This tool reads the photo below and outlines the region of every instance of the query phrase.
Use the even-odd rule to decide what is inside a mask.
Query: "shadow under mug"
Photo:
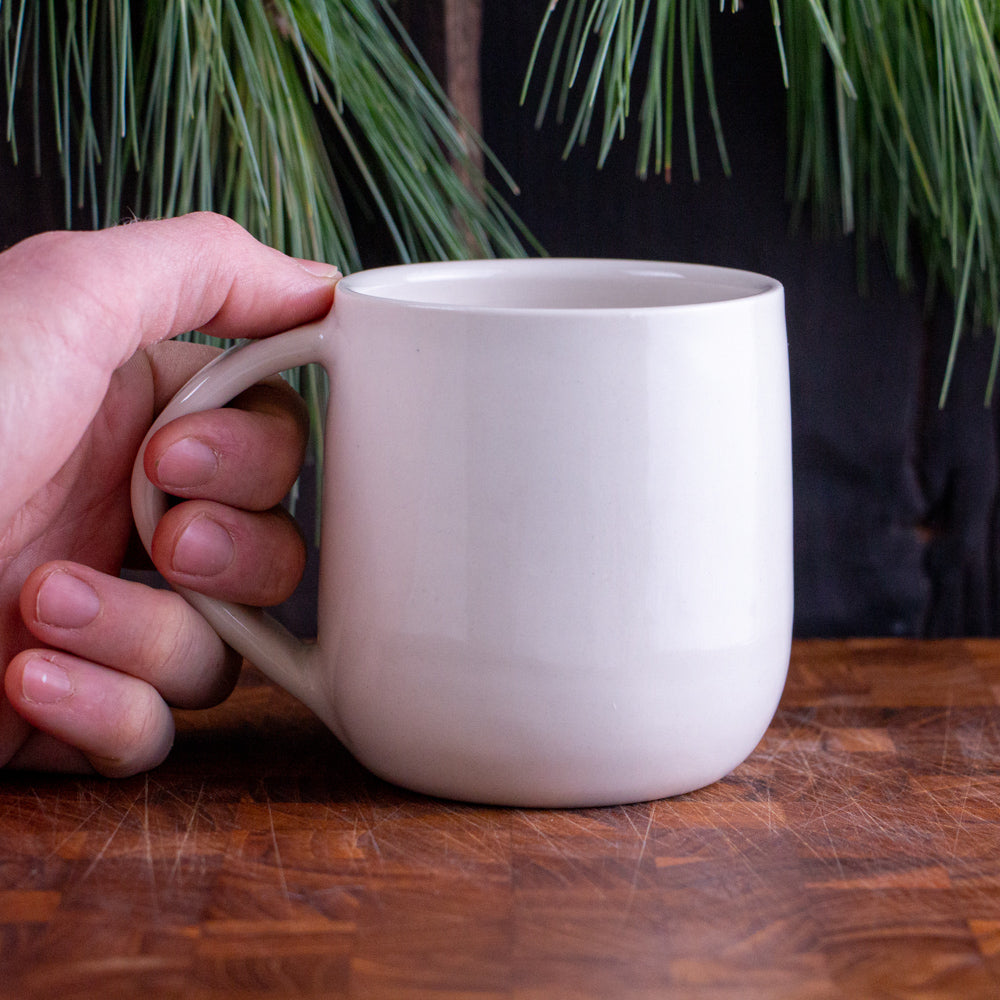
[[[533,259],[404,265],[358,272],[339,281],[331,314],[316,323],[228,350],[192,379],[163,412],[150,432],[179,415],[222,405],[265,376],[313,361],[325,367],[331,384],[326,424],[317,642],[303,644],[263,612],[181,591],[231,646],[310,707],[365,766],[393,783],[436,796],[505,805],[559,807],[619,804],[685,793],[721,778],[752,753],[773,716],[786,678],[792,627],[792,527],[790,417],[783,288],[770,277],[709,266],[596,259]],[[147,548],[167,500],[144,476],[141,452],[132,479],[136,525]]]

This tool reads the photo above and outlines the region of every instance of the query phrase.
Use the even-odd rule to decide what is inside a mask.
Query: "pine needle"
[[[861,267],[872,236],[886,246],[901,282],[912,279],[912,246],[920,248],[931,287],[940,284],[952,295],[957,313],[941,400],[945,398],[962,332],[983,327],[1000,330],[1000,0],[917,0],[888,4],[875,0],[770,0],[780,65],[787,89],[788,151],[787,187],[796,220],[808,204],[820,232],[830,219],[843,232],[856,232]],[[720,111],[714,94],[709,9],[704,0],[652,0],[652,16],[635,19],[613,16],[621,5],[610,0],[567,0],[542,90],[537,123],[542,124],[561,66],[560,116],[571,119],[567,148],[585,144],[591,125],[599,121],[598,166],[626,132],[633,86],[640,90],[636,173],[646,178],[652,163],[655,172],[671,178],[675,76],[680,84],[693,178],[699,175],[695,128],[695,90],[701,86],[707,100],[721,164],[729,172]],[[524,101],[537,66],[543,59],[558,4],[553,0],[542,19],[521,97]],[[991,393],[1000,363],[1000,345],[987,379]],[[602,115],[592,113],[598,100],[606,104]],[[590,30],[567,29],[570,20]],[[728,4],[734,17],[742,4]],[[636,62],[641,47],[648,58]]]
[[[7,139],[16,157],[19,126],[15,112],[17,93],[29,86],[35,127],[41,114],[51,114],[64,189],[67,226],[84,205],[95,228],[129,216],[164,217],[206,208],[232,216],[263,241],[294,255],[329,260],[348,272],[360,268],[373,253],[383,254],[381,237],[366,241],[355,228],[356,218],[378,218],[398,260],[524,254],[529,235],[478,165],[478,155],[492,156],[455,112],[384,0],[274,0],[244,4],[231,0],[152,0],[148,2],[73,0],[0,0]],[[307,397],[317,429],[327,388],[313,371],[288,373]]]

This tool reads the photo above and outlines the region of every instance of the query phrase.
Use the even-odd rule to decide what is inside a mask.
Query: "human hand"
[[[298,262],[256,242],[235,222],[205,213],[165,221],[135,223],[96,233],[51,233],[31,238],[0,255],[0,570],[0,667],[7,699],[0,698],[0,765],[127,775],[157,765],[168,752],[174,733],[169,707],[205,707],[226,697],[235,682],[240,661],[181,597],[118,578],[132,535],[129,481],[136,452],[153,419],[182,384],[210,358],[213,348],[165,340],[193,328],[222,337],[260,337],[318,318],[330,308],[337,271],[328,265]],[[307,430],[303,403],[288,386],[277,380],[252,388],[226,409],[190,415],[164,426],[149,443],[145,466],[158,487],[185,500],[166,514],[153,537],[153,560],[168,581],[225,599],[260,605],[276,604],[291,594],[303,570],[304,548],[295,523],[276,506],[298,474]]]

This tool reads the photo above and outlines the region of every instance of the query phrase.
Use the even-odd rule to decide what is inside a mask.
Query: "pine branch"
[[[788,92],[788,190],[797,212],[808,203],[818,224],[837,215],[842,231],[857,233],[862,256],[865,241],[875,238],[888,248],[901,282],[911,279],[914,242],[933,283],[939,279],[956,300],[951,356],[940,397],[944,401],[962,331],[985,326],[993,329],[998,347],[985,392],[990,399],[1000,357],[1000,154],[1000,0],[925,0],[888,4],[875,0],[810,0],[788,3],[770,0],[778,53]],[[651,168],[671,179],[675,89],[680,88],[695,180],[698,176],[692,95],[698,85],[704,89],[724,170],[729,166],[712,79],[710,21],[705,0],[644,0],[639,10],[630,0],[552,0],[544,15],[526,77],[522,102],[547,46],[549,64],[539,103],[539,124],[548,113],[558,79],[557,120],[570,122],[566,151],[585,142],[592,126],[600,122],[598,165],[602,164],[611,145],[625,137],[635,87],[639,92],[637,173],[644,178]]]
[[[361,266],[374,247],[357,232],[355,220],[378,221],[399,260],[523,254],[527,233],[478,165],[484,147],[461,122],[384,0],[270,0],[262,4],[231,0],[64,0],[0,0],[7,138],[16,158],[22,129],[29,126],[35,137],[51,121],[63,180],[67,226],[82,207],[94,227],[112,224],[127,215],[162,217],[205,208],[232,216],[263,241],[297,256],[332,260],[348,272]],[[290,379],[303,387],[317,424],[325,390],[314,374],[294,373]],[[16,120],[16,97],[29,90],[31,123]]]

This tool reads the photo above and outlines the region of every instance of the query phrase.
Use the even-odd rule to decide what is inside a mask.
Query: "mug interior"
[[[358,272],[341,280],[340,289],[368,297],[433,307],[513,311],[544,311],[661,309],[723,302],[756,296],[781,289],[778,281],[752,272],[702,265],[600,259],[543,258],[533,259],[458,261],[393,266]]]

